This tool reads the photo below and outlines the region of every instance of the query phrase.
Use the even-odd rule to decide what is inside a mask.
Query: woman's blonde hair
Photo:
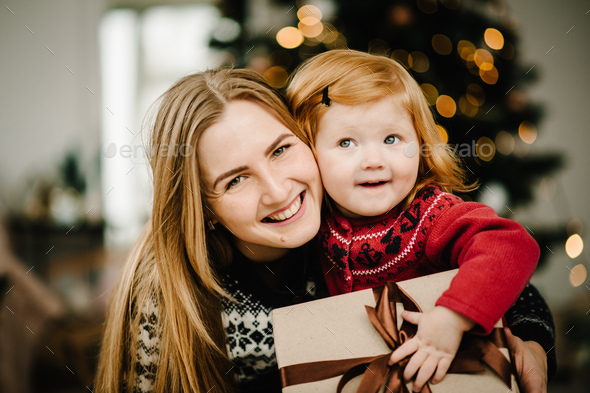
[[[396,61],[386,57],[352,50],[343,49],[325,52],[305,61],[297,68],[287,89],[287,95],[290,107],[296,121],[306,134],[311,143],[312,151],[316,154],[314,143],[316,138],[318,122],[328,107],[322,104],[324,89],[328,88],[329,100],[346,105],[357,105],[379,100],[391,95],[407,108],[412,119],[418,138],[420,161],[417,180],[413,189],[403,203],[404,207],[410,204],[420,190],[429,184],[435,184],[447,191],[469,192],[476,186],[466,184],[467,177],[460,164],[459,158],[453,155],[439,132],[432,113],[422,90],[406,69]],[[422,154],[424,146],[434,150],[433,154]]]
[[[226,354],[226,337],[221,318],[221,297],[228,297],[217,278],[216,267],[226,265],[231,262],[230,238],[223,229],[206,230],[206,221],[213,214],[205,205],[198,161],[196,154],[199,137],[208,128],[220,119],[228,103],[237,100],[251,100],[265,106],[295,134],[308,143],[292,118],[282,95],[267,84],[261,76],[253,71],[224,69],[203,72],[182,78],[160,97],[154,122],[149,154],[153,173],[154,194],[152,216],[132,252],[109,302],[96,383],[96,392],[120,392],[125,384],[127,392],[134,391],[140,319],[147,305],[156,304],[158,308],[160,344],[157,364],[156,375],[154,392],[207,392],[215,386],[215,392],[225,392],[233,389],[229,371],[231,367]]]

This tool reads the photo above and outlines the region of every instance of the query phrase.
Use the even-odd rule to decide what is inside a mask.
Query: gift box
[[[457,270],[444,272],[396,283],[389,283],[383,287],[355,292],[277,309],[272,312],[276,357],[282,380],[284,393],[309,392],[358,392],[411,392],[412,383],[403,384],[403,367],[407,361],[388,367],[386,363],[392,350],[415,334],[417,327],[400,318],[403,309],[425,312],[433,308],[436,301],[448,287]],[[464,335],[460,349],[450,370],[440,383],[427,385],[432,393],[452,393],[472,392],[476,387],[478,393],[497,392],[519,392],[511,364],[501,320],[490,336]]]

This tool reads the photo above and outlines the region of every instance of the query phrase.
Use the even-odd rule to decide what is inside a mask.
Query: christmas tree
[[[347,0],[336,3],[323,3],[332,7],[332,15],[323,15],[322,6],[291,2],[278,2],[278,14],[290,15],[291,20],[283,26],[274,26],[268,31],[258,31],[245,23],[244,8],[242,2],[224,1],[221,7],[223,14],[241,24],[241,33],[231,42],[212,41],[212,45],[228,52],[234,66],[256,67],[275,87],[284,88],[289,74],[304,60],[318,53],[335,48],[349,48],[392,57],[404,65],[420,84],[431,106],[441,132],[455,152],[461,157],[471,180],[478,180],[482,187],[467,195],[460,195],[466,200],[476,200],[492,205],[500,215],[511,218],[516,208],[532,201],[535,196],[534,188],[539,180],[558,169],[562,162],[561,156],[553,154],[531,154],[528,147],[537,139],[537,125],[542,117],[542,107],[527,97],[526,88],[536,77],[534,66],[522,64],[519,58],[517,34],[514,21],[501,0],[397,0],[389,1],[367,0],[362,2]],[[557,223],[552,227],[537,227],[532,223],[525,224],[542,249],[541,262],[550,252],[549,244],[566,238],[565,224]]]

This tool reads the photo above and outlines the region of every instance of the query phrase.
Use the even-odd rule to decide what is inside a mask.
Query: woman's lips
[[[281,210],[277,214],[276,212],[264,218],[262,222],[273,225],[284,225],[289,223],[294,220],[298,219],[303,213],[305,209],[305,191],[297,196],[292,203],[286,208]]]

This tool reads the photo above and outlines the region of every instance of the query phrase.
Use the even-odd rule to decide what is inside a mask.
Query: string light
[[[324,27],[320,20],[314,17],[305,17],[298,23],[298,27],[301,32],[305,36],[309,38],[313,38],[318,36],[324,31]]]
[[[486,71],[491,70],[494,66],[494,62],[493,57],[490,52],[484,49],[477,49],[474,54],[474,60],[476,64],[481,70]]]
[[[503,130],[496,135],[495,141],[498,152],[504,155],[510,155],[514,151],[515,145],[515,141],[513,136],[509,133]]]
[[[414,16],[411,10],[407,6],[403,5],[396,5],[391,8],[389,18],[393,25],[400,26],[407,26],[413,22]]]
[[[420,85],[420,86],[423,91],[424,92],[429,105],[435,105],[437,99],[439,95],[437,90],[436,87],[431,84],[427,83],[424,83]]]
[[[491,49],[500,50],[504,47],[504,38],[501,32],[496,29],[492,28],[487,28],[484,33],[484,40]]]
[[[317,7],[313,5],[305,5],[301,7],[300,7],[297,13],[297,15],[298,19],[302,21],[304,18],[308,17],[312,17],[318,20],[321,20],[323,15],[322,14],[321,10]]]
[[[469,101],[468,96],[464,95],[460,97],[459,102],[459,110],[465,115],[470,117],[474,117],[477,113],[479,109],[478,106],[474,105]]]
[[[487,162],[491,161],[495,155],[496,149],[494,142],[490,138],[483,136],[477,141],[476,146],[476,153],[479,158],[484,161]]]
[[[270,85],[276,88],[281,88],[285,86],[289,77],[288,73],[284,67],[278,66],[274,66],[264,71],[264,77],[266,78]]]
[[[457,50],[461,58],[466,61],[469,61],[469,56],[473,56],[475,52],[476,48],[474,44],[467,40],[461,40],[457,45]],[[470,60],[473,61],[473,59]]]
[[[499,77],[499,75],[498,71],[495,66],[491,65],[491,67],[489,70],[485,70],[482,68],[479,69],[479,75],[484,83],[492,85],[496,83]]]
[[[456,112],[456,104],[454,100],[450,96],[446,95],[440,95],[436,101],[436,106],[437,110],[442,117],[450,118],[454,116]]]
[[[409,57],[409,53],[406,51],[402,49],[397,49],[392,52],[391,57],[391,58],[396,60],[402,64],[407,68],[410,68]]]
[[[368,52],[372,54],[380,55],[384,55],[387,56],[389,52],[390,48],[388,43],[385,40],[381,39],[374,39],[368,42]]]
[[[435,51],[439,54],[444,55],[449,55],[452,51],[452,43],[450,39],[446,35],[442,34],[435,34],[432,39],[432,46]]]
[[[448,133],[444,127],[440,125],[437,124],[437,128],[441,137],[441,138],[445,144],[448,143],[448,138],[449,140]]]
[[[577,287],[583,284],[586,280],[587,276],[587,272],[586,267],[582,264],[578,264],[572,268],[569,277],[570,284],[574,287]]]
[[[523,121],[519,126],[519,135],[522,140],[523,141],[528,144],[532,144],[536,139],[537,135],[537,131],[534,125],[531,123],[527,121]]]
[[[322,35],[321,41],[327,44],[332,43],[337,40],[338,36],[339,38],[339,33],[335,26],[329,23],[323,23],[324,29]]]
[[[429,68],[430,63],[428,58],[423,52],[415,51],[410,53],[408,60],[410,66],[413,70],[417,72],[422,73],[426,72]]]
[[[565,249],[568,256],[572,259],[576,258],[582,253],[583,249],[583,241],[579,234],[572,234],[567,240],[565,245]]]
[[[283,27],[277,34],[276,37],[277,42],[283,47],[287,49],[291,49],[295,48],[299,46],[303,43],[304,37],[300,30],[294,27]]]

